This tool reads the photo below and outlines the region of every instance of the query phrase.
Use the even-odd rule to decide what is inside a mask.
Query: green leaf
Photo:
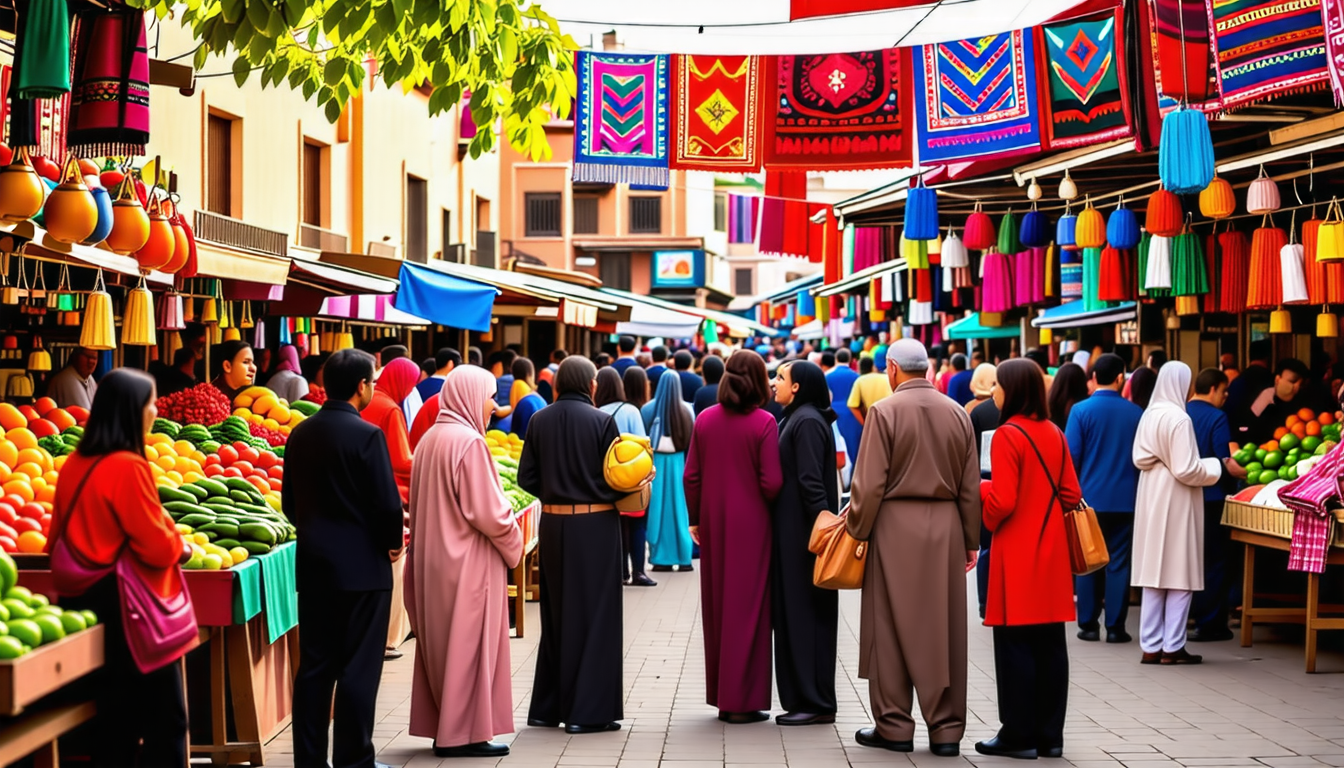
[[[232,66],[232,70],[235,82],[238,87],[242,87],[248,79],[251,69],[249,62],[242,57],[237,57]]]
[[[341,81],[345,77],[346,69],[346,60],[338,58],[333,58],[328,61],[323,70],[323,80],[326,85],[330,86],[334,86]]]
[[[288,73],[288,84],[291,89],[298,89],[305,81],[305,73],[302,69],[296,68],[292,68]],[[305,95],[305,101],[309,96]]]
[[[403,18],[407,16],[412,12],[414,5],[413,0],[391,0],[390,4],[397,18]]]
[[[302,83],[302,91],[305,101],[311,100],[318,89],[317,83],[312,78],[305,78]]]
[[[263,33],[269,25],[269,18],[271,11],[269,3],[265,0],[246,0],[247,19],[257,33]]]
[[[193,56],[193,67],[199,72],[205,65],[210,51],[206,45],[201,44],[196,50]]]
[[[328,101],[325,107],[325,115],[329,122],[333,124],[339,120],[342,112],[342,106],[336,100]]]
[[[221,14],[225,21],[231,23],[236,23],[242,19],[245,13],[246,8],[244,0],[221,0],[220,5]]]

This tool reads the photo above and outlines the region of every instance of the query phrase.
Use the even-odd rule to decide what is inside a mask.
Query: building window
[[[306,142],[303,145],[303,201],[302,222],[313,227],[323,227],[322,206],[322,196],[326,174],[323,159],[323,146]]]
[[[601,253],[599,267],[599,277],[605,287],[629,291],[631,286],[630,275],[630,253]]]
[[[208,118],[206,156],[206,208],[211,212],[227,216],[234,216],[234,188],[235,132],[234,119],[211,114]]]
[[[561,193],[524,193],[525,221],[525,237],[558,237],[562,235],[561,216]]]
[[[574,196],[573,201],[573,234],[595,235],[599,233],[599,198],[595,196]]]
[[[633,234],[658,234],[662,232],[661,221],[661,197],[631,197],[630,202],[630,217],[629,232]]]
[[[749,296],[753,295],[753,271],[749,268],[735,268],[733,275],[734,292],[736,296]]]
[[[727,205],[728,197],[726,193],[716,193],[714,199],[714,232],[727,232]]]
[[[407,229],[406,240],[406,259],[418,263],[426,263],[428,259],[428,199],[427,180],[408,176],[406,202],[407,207],[406,218]]]

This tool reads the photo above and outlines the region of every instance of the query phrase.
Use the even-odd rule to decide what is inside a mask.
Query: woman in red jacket
[[[55,500],[48,553],[60,542],[92,571],[115,563],[125,548],[133,567],[144,583],[164,597],[179,595],[182,585],[179,566],[192,552],[160,505],[155,482],[144,454],[144,438],[157,414],[154,380],[142,372],[125,368],[112,371],[100,382],[81,444],[63,466]],[[94,727],[99,748],[94,761],[99,766],[183,766],[187,764],[187,714],[180,667],[171,663],[142,674],[132,655],[123,626],[117,575],[114,569],[81,594],[61,600],[65,610],[92,610],[105,627],[105,665],[90,681],[98,711]],[[55,573],[56,583],[81,578],[79,573]]]
[[[1073,582],[1062,512],[1079,504],[1081,493],[1064,434],[1049,419],[1045,388],[1037,364],[1021,357],[999,365],[994,399],[1000,410],[1000,421],[991,441],[992,480],[982,482],[983,519],[994,540],[984,622],[993,628],[997,687],[1002,727],[994,738],[976,744],[977,753],[1027,759],[1062,756],[1068,682],[1068,658],[1064,625],[1074,619]]]

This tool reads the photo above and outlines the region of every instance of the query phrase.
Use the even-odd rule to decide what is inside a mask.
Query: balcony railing
[[[281,257],[287,257],[288,234],[259,227],[225,216],[196,209],[194,217],[194,233],[196,238],[203,241],[247,251]]]
[[[303,247],[323,251],[348,252],[349,238],[345,235],[308,224],[301,224],[298,243]]]

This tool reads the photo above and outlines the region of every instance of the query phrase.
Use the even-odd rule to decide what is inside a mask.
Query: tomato
[[[211,454],[205,457],[204,466],[218,465],[221,464],[221,460],[218,454]]]
[[[220,462],[223,466],[230,466],[239,459],[239,452],[233,446],[227,445],[223,445],[217,451]]]
[[[8,146],[0,143],[0,165],[8,165],[12,162],[13,156],[13,150]]]
[[[268,469],[276,465],[279,460],[275,454],[269,451],[259,451],[259,455],[254,463],[259,469]]]
[[[31,406],[27,405],[18,406],[20,412],[30,423],[41,418],[41,417],[37,410]]]
[[[11,527],[16,531],[21,534],[26,531],[41,532],[41,526],[39,521],[35,519],[20,517],[15,521]]]
[[[259,453],[257,449],[251,446],[246,446],[238,450],[239,458],[243,461],[247,462],[251,465],[256,463],[259,457]]]
[[[255,472],[255,468],[251,461],[241,457],[240,460],[232,464],[231,466],[238,469],[244,477],[249,476]]]
[[[271,490],[278,492],[282,491],[283,485],[283,481],[278,478],[269,478],[268,483]]]
[[[247,443],[241,441],[236,441],[232,444],[232,448],[240,454],[245,449],[251,448]]]
[[[50,514],[44,514],[42,518],[39,521],[43,535],[45,535],[49,532],[53,516]]]
[[[4,536],[17,541],[18,533],[10,524],[0,524],[0,536]]]
[[[16,537],[12,538],[7,536],[0,536],[0,549],[7,553],[17,553],[18,550],[16,541]]]
[[[218,476],[223,475],[225,469],[219,463],[204,466],[203,472],[206,477],[211,478]]]
[[[3,496],[3,502],[11,506],[16,512],[29,502],[21,496],[15,493],[11,493]]]
[[[80,170],[82,176],[99,176],[101,171],[97,164],[90,160],[82,157],[78,162]]]
[[[26,504],[18,511],[20,517],[38,520],[47,512],[38,504],[30,502]]]
[[[247,480],[257,489],[259,493],[265,494],[272,490],[267,481],[256,477],[248,477]]]
[[[18,514],[15,508],[11,505],[4,502],[0,502],[0,523],[11,524],[14,520],[18,518]]]
[[[230,466],[230,467],[223,469],[223,477],[231,477],[239,478],[243,477],[242,471],[235,467]]]
[[[281,465],[278,465],[271,467],[266,471],[269,478],[280,480],[283,480],[284,472],[284,467]]]

